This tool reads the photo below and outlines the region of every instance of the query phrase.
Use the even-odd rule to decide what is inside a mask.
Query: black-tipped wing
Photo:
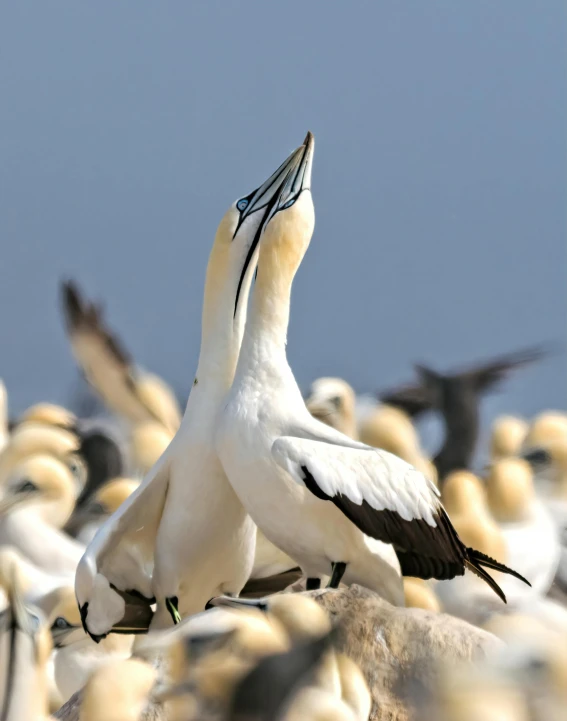
[[[381,392],[377,395],[382,403],[398,408],[408,414],[411,418],[415,418],[427,411],[431,410],[433,406],[433,400],[429,391],[427,388],[419,384],[407,385]]]
[[[490,577],[480,566],[485,566],[520,577],[513,571],[463,544],[439,500],[437,489],[419,472],[400,458],[381,450],[352,448],[289,436],[277,438],[272,447],[272,456],[297,481],[319,499],[331,502],[365,534],[393,546],[399,559],[403,575],[425,578],[449,579],[463,574],[466,566],[488,581]],[[497,585],[490,578],[490,584],[493,588]]]
[[[105,325],[101,307],[89,302],[83,298],[76,284],[70,280],[62,284],[61,291],[63,313],[67,332],[73,353],[87,380],[112,411],[134,423],[161,420],[144,401],[139,392],[133,361],[121,342]]]
[[[549,352],[541,347],[534,347],[525,349],[498,357],[472,367],[463,373],[473,380],[476,388],[480,392],[486,392],[505,379],[510,372],[525,365],[537,362],[545,357]]]

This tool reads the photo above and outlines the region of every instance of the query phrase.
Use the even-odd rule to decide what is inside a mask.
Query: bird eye
[[[54,622],[52,626],[53,629],[60,629],[58,630],[66,629],[70,627],[70,625],[66,619],[62,617],[57,617]]]
[[[335,396],[330,399],[330,403],[336,408],[340,408],[341,404],[341,399],[339,396]]]
[[[245,210],[249,203],[250,202],[246,199],[242,199],[237,202],[236,206],[238,210],[242,212],[243,211]]]
[[[27,480],[18,487],[17,492],[25,493],[37,491],[37,488],[34,483],[28,480]]]
[[[283,205],[281,209],[284,210],[290,207],[295,203],[296,199],[297,198],[292,198]]]

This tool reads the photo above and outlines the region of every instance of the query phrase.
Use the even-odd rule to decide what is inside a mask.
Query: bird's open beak
[[[234,235],[236,236],[245,220],[253,214],[259,212],[262,216],[246,257],[239,281],[235,301],[235,315],[243,282],[263,232],[270,221],[278,212],[291,206],[304,190],[310,190],[314,143],[314,135],[309,131],[302,145],[296,149],[265,183],[246,197],[247,205],[242,211]]]

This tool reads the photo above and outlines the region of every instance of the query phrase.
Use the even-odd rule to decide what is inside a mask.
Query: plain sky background
[[[259,185],[311,129],[316,138],[313,190],[317,220],[313,242],[295,282],[288,352],[301,387],[320,375],[344,376],[361,392],[412,379],[412,363],[418,360],[442,369],[542,342],[560,342],[559,353],[534,368],[519,372],[484,407],[485,422],[502,410],[530,414],[544,407],[566,407],[567,233],[567,6],[563,0],[398,0],[291,0],[287,2],[210,0],[101,2],[20,0],[0,6],[0,329],[0,374],[8,386],[12,414],[39,400],[67,401],[77,376],[58,311],[58,283],[62,277],[75,277],[90,295],[104,301],[109,322],[141,365],[164,376],[178,390],[188,390],[197,364],[204,272],[216,225],[231,202]]]

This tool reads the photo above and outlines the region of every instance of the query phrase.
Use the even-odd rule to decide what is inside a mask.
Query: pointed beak
[[[246,198],[247,204],[245,208],[240,211],[240,217],[234,235],[236,236],[245,220],[255,213],[261,213],[261,218],[245,260],[239,281],[235,301],[234,312],[235,316],[243,282],[256,251],[262,234],[270,221],[278,212],[290,208],[304,190],[310,190],[312,165],[314,149],[314,135],[309,131],[302,145],[292,152],[283,164],[255,191]]]

